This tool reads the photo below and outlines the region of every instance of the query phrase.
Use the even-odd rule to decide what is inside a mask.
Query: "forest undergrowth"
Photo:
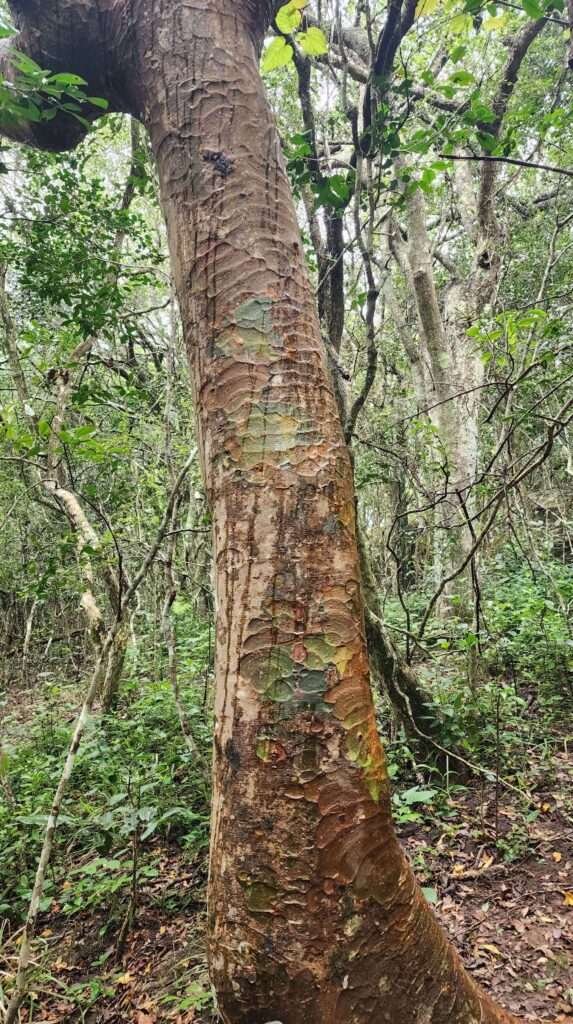
[[[96,713],[81,748],[57,831],[57,846],[43,896],[30,995],[20,1014],[22,1022],[133,1022],[137,1024],[212,1022],[218,1020],[208,979],[205,948],[205,900],[209,822],[209,783],[212,681],[211,628],[186,613],[183,604],[181,698],[198,749],[195,756],[185,743],[172,691],[150,646],[132,651],[115,713]],[[490,608],[490,628],[503,622],[505,664],[491,636],[480,658],[481,672],[470,688],[467,683],[468,643],[463,624],[448,623],[449,641],[439,640],[423,671],[443,720],[452,722],[451,742],[482,772],[445,775],[421,760],[382,699],[379,704],[380,728],[386,740],[397,828],[424,890],[475,976],[515,1013],[538,1021],[573,1022],[573,859],[573,757],[570,721],[558,712],[552,688],[534,675],[542,670],[539,636],[531,643],[536,617],[523,614],[524,602],[531,608],[534,594],[508,595],[500,585]],[[1,990],[9,990],[46,817],[82,693],[79,682],[63,682],[46,673],[41,688],[13,688],[3,696],[4,741],[0,777],[0,917],[2,921]],[[553,636],[545,654],[554,658],[558,647]],[[551,634],[551,609],[547,609],[543,628]],[[390,602],[389,621],[400,617]]]

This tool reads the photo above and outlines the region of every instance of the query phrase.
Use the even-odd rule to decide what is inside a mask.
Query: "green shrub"
[[[130,885],[132,836],[137,829],[143,853],[151,851],[155,836],[176,841],[193,853],[208,844],[209,794],[205,780],[209,762],[211,723],[202,708],[202,688],[183,688],[182,699],[201,753],[201,764],[190,754],[184,741],[170,685],[161,682],[139,688],[135,683],[124,684],[121,700],[115,715],[92,720],[80,749],[58,824],[52,870],[44,891],[43,910],[58,892],[68,913],[90,905],[101,904]],[[2,769],[4,786],[0,790],[0,916],[18,921],[27,908],[47,816],[60,775],[73,724],[57,724],[48,712],[28,726],[26,742],[6,748]]]

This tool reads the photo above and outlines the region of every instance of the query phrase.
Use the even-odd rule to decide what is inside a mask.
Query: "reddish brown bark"
[[[394,834],[384,759],[377,734],[370,690],[355,529],[352,473],[333,394],[279,143],[258,72],[258,46],[269,14],[257,2],[136,0],[122,4],[100,0],[104,36],[95,44],[105,47],[114,84],[126,62],[131,78],[121,103],[146,122],[157,160],[171,253],[193,378],[206,483],[213,512],[217,603],[217,703],[209,911],[211,971],[223,1017],[230,1024],[383,1024],[509,1024],[512,1020],[472,983],[418,889]],[[64,54],[73,71],[75,54]]]

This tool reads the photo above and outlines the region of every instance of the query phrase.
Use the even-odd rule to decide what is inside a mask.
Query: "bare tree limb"
[[[552,173],[560,174],[569,177],[573,177],[573,170],[543,163],[515,158],[489,155],[483,154],[462,154],[440,153],[440,158],[450,160],[498,163],[503,163],[522,167],[528,169],[536,169]]]

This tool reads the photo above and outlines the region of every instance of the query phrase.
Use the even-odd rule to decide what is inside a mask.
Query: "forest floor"
[[[558,753],[552,789],[538,793],[540,816],[525,826],[507,793],[466,789],[448,801],[450,817],[402,827],[402,839],[417,872],[436,904],[437,912],[475,977],[507,1007],[532,1022],[552,1021],[573,1024],[573,822],[564,810],[564,796],[571,788],[573,757]],[[120,958],[115,958],[115,937],[101,933],[105,915],[85,914],[71,918],[60,915],[57,902],[42,918],[39,961],[43,978],[31,1018],[29,1009],[22,1010],[22,1020],[45,1024],[84,1021],[88,1024],[156,1024],[161,1021],[200,1024],[217,1020],[210,1007],[205,960],[205,863],[190,864],[175,844],[160,847],[160,875],[141,886],[135,922]],[[187,906],[175,915],[165,909],[174,893]],[[506,860],[499,857],[499,841],[505,835],[505,846]],[[93,1008],[86,1009],[85,991],[91,990]],[[81,991],[83,1010],[79,1009],[75,998]],[[497,817],[498,847],[494,844]]]
[[[549,774],[546,760],[528,776],[535,780],[529,812],[513,790],[475,781],[443,792],[433,808],[397,817],[400,836],[424,890],[475,978],[500,1002],[531,1024],[546,1022],[573,1023],[573,754],[565,741],[555,747]],[[214,1024],[218,1020],[209,988],[205,952],[205,919],[206,853],[192,853],[158,835],[148,842],[145,856],[153,861],[155,871],[140,875],[133,923],[122,944],[117,941],[127,906],[125,889],[115,904],[67,912],[62,897],[56,897],[42,916],[35,948],[34,996],[21,1010],[21,1024]],[[17,960],[19,931],[13,931],[0,948],[0,986],[6,991]]]

